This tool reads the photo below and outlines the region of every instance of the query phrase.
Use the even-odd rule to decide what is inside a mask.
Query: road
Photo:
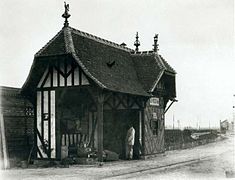
[[[230,136],[230,139],[222,142],[219,146],[215,146],[214,149],[211,149],[211,154],[206,155],[202,158],[196,159],[193,161],[187,162],[161,168],[157,168],[139,172],[112,177],[109,179],[167,179],[218,179],[231,178],[231,177],[235,179],[235,160],[234,141],[234,137]],[[207,148],[207,146],[204,147]]]
[[[207,179],[220,179],[226,177],[226,171],[229,172],[234,171],[234,136],[230,136],[228,139],[189,149],[169,151],[164,154],[166,155],[146,160],[126,161],[121,161],[109,163],[105,163],[101,168],[96,165],[92,166],[83,166],[75,165],[68,168],[53,168],[21,169],[13,169],[5,171],[0,171],[0,179],[20,179],[28,180],[35,179],[33,180],[50,179],[56,180],[73,179],[138,179],[196,179],[200,178]]]
[[[156,169],[133,173],[128,175],[124,175],[118,176],[111,178],[110,179],[144,179],[222,179],[227,177],[231,177],[235,178],[234,173],[234,154],[232,159],[230,154],[235,152],[231,151],[231,150],[224,153],[218,155],[214,157],[207,158],[200,160],[196,160],[196,162],[188,163],[186,163],[186,165],[179,164],[172,167],[167,167],[159,169]]]

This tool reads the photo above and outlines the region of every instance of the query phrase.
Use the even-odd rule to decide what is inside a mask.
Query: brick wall
[[[0,87],[0,109],[4,119],[5,128],[5,132],[8,150],[9,157],[11,166],[15,166],[18,161],[27,159],[31,148],[33,143],[33,107],[31,103],[24,97],[20,93],[20,89],[18,88],[4,87]]]

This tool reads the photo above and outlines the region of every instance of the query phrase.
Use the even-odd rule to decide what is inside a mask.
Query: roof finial
[[[136,41],[134,42],[134,46],[136,46],[135,51],[138,52],[139,50],[139,48],[138,48],[140,45],[140,41],[137,39],[139,39],[138,32],[136,34]]]
[[[153,50],[154,52],[158,52],[159,48],[158,50],[159,43],[158,45],[158,34],[155,34],[154,39],[154,43],[153,48],[154,46]]]
[[[65,1],[64,4],[65,11],[62,15],[63,18],[65,18],[64,27],[68,27],[69,25],[68,19],[71,15],[68,13],[69,9],[69,4],[65,4],[67,3]]]

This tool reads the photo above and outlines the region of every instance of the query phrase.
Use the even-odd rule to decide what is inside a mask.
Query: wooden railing
[[[87,134],[77,133],[65,133],[67,134],[62,134],[61,139],[61,145],[64,146],[78,145],[80,146],[84,144],[87,144],[88,140],[87,139]]]

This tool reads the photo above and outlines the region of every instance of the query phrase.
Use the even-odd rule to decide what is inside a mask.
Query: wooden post
[[[141,112],[140,110],[141,114],[141,121],[142,127],[141,125],[142,129],[142,138],[141,136],[142,142],[142,155],[144,158],[145,154],[145,122],[144,118],[145,120],[144,108],[141,108]]]
[[[56,92],[55,90],[55,126],[56,130],[55,131],[56,143],[55,148],[56,146],[56,157],[57,159],[61,159],[61,129],[60,125],[61,121],[60,117],[58,115],[59,106],[58,102],[60,97],[62,100],[62,98],[64,94],[62,91]],[[61,108],[60,109],[61,111]]]
[[[37,145],[37,136],[36,132],[37,128],[37,98],[36,101],[35,100],[33,107],[34,105],[34,132],[33,130],[34,133],[33,146],[32,150],[33,148],[33,158],[36,159],[37,157],[37,147],[36,149]]]
[[[1,139],[1,143],[3,151],[3,163],[4,169],[10,168],[9,167],[9,163],[8,154],[7,145],[5,133],[4,121],[3,116],[4,115],[0,114],[0,127]]]
[[[98,124],[98,128],[97,126],[98,130],[98,160],[99,162],[103,162],[103,108],[104,96],[101,91],[101,93],[98,94],[97,105],[97,110]]]
[[[3,158],[5,157],[3,155],[2,133],[0,132],[0,169],[3,169],[4,168]],[[0,115],[1,116],[1,115]],[[0,118],[1,118],[1,117]]]

